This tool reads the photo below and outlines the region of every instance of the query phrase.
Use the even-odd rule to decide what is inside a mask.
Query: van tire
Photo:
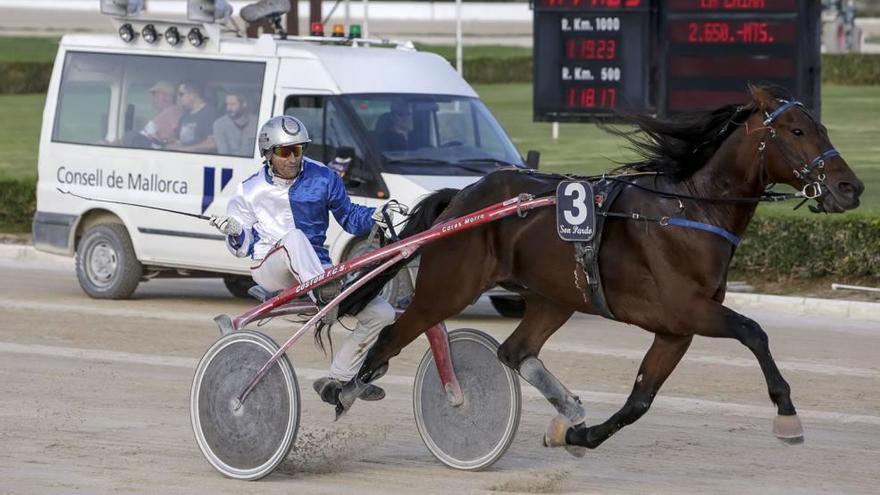
[[[76,274],[81,287],[88,296],[98,299],[128,299],[136,289],[143,275],[143,267],[136,257],[130,238],[124,225],[112,223],[94,225],[86,231],[79,243],[76,254]]]
[[[228,291],[237,298],[250,299],[254,298],[247,291],[256,284],[250,276],[234,275],[225,275],[223,278],[224,283]]]
[[[398,273],[393,279],[388,282],[379,295],[388,301],[391,305],[397,309],[404,309],[408,303],[413,291],[412,282],[406,268]],[[370,246],[365,239],[355,240],[347,250],[343,257],[343,261],[347,261],[358,257],[366,253],[375,249],[375,246]]]

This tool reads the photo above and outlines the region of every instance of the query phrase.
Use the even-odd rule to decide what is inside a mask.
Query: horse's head
[[[792,99],[781,98],[768,88],[750,86],[751,95],[758,110],[749,120],[749,128],[765,130],[758,148],[764,168],[765,180],[774,183],[784,183],[803,191],[807,197],[816,199],[818,206],[810,210],[838,213],[858,207],[860,194],[864,191],[864,185],[856,176],[847,163],[831,144],[826,127],[812,117],[799,101]]]

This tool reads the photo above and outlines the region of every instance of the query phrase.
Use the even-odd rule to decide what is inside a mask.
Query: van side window
[[[83,143],[98,143],[107,136],[108,126],[108,115],[112,93],[111,86],[105,82],[79,82],[69,81],[66,90],[59,95],[53,140]]]
[[[295,117],[304,124],[309,134],[311,141],[305,154],[313,159],[326,163],[323,132],[324,128],[324,111],[325,97],[313,95],[303,96],[292,95],[285,98],[284,110],[284,114]]]
[[[381,187],[374,174],[368,166],[365,152],[356,138],[349,119],[341,107],[342,103],[336,96],[306,95],[292,95],[285,98],[284,114],[296,117],[304,123],[312,140],[306,152],[307,156],[321,162],[337,171],[342,176],[349,194],[364,196],[374,196]]]
[[[296,117],[305,124],[312,141],[306,154],[310,157],[328,165],[336,156],[337,150],[343,147],[352,148],[356,156],[363,157],[348,120],[343,113],[337,101],[330,97],[311,95],[307,96],[297,95],[290,95],[285,100],[284,114]]]
[[[65,60],[53,133],[53,141],[66,143],[254,157],[259,104],[265,68],[265,63],[211,60],[177,57],[77,52],[68,52]]]

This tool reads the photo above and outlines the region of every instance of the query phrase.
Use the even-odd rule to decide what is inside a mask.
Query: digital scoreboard
[[[583,116],[602,116],[617,110],[639,110],[648,104],[648,52],[651,13],[648,0],[538,0],[535,4],[534,75],[534,114],[536,120],[583,120]]]
[[[746,99],[746,85],[750,82],[764,82],[783,86],[805,102],[818,106],[818,57],[809,55],[819,53],[819,9],[810,9],[810,3],[819,6],[819,2],[799,0],[667,0],[661,12],[660,40],[663,64],[660,68],[662,86],[658,109],[663,113],[673,113],[711,108]]]
[[[786,87],[814,111],[819,111],[819,55],[821,2],[817,0],[534,0],[534,119],[548,121],[590,121],[606,119],[618,111],[666,114],[709,109],[725,104],[745,101],[747,83],[769,83]]]

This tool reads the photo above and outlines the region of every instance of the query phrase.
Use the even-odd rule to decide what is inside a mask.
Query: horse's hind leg
[[[583,423],[585,419],[585,412],[580,399],[569,391],[553,374],[548,371],[541,360],[537,357],[541,348],[549,337],[571,317],[573,310],[559,307],[542,298],[533,296],[526,299],[526,311],[523,319],[512,335],[498,349],[498,357],[507,366],[517,371],[521,377],[537,389],[558,411],[559,415],[551,424],[551,428],[563,428],[563,433],[568,426]],[[567,449],[574,455],[582,457],[583,451]],[[545,435],[545,446],[563,446],[563,444],[549,445]]]
[[[590,427],[580,424],[563,431],[552,441],[557,444],[562,443],[581,446],[594,449],[623,427],[634,422],[647,412],[657,392],[684,355],[692,340],[692,336],[679,336],[656,334],[653,344],[643,359],[631,393],[623,407],[604,423]]]

